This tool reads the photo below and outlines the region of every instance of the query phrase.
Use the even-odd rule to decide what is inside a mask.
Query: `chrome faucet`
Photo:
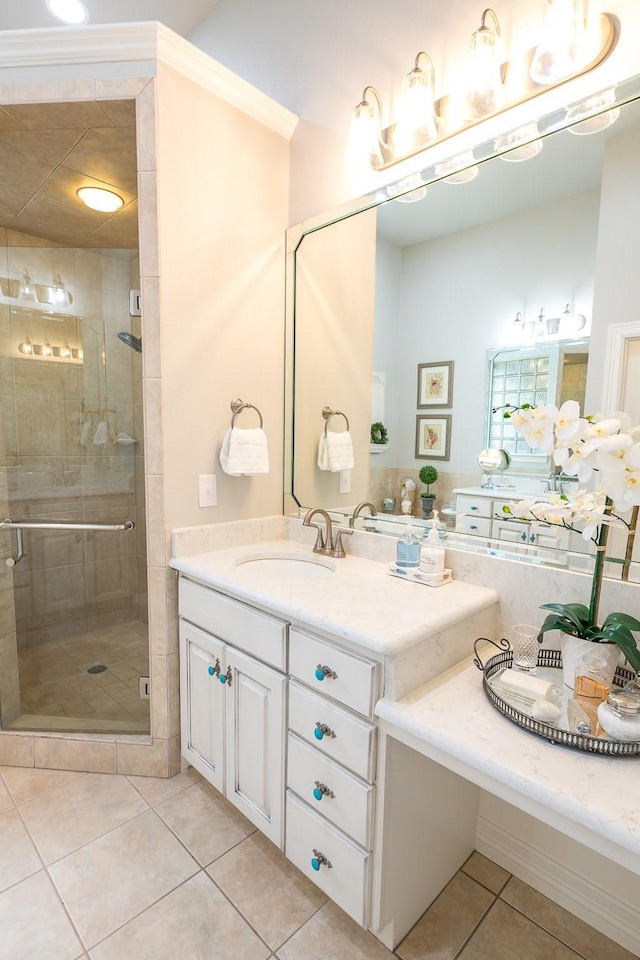
[[[317,535],[316,542],[313,548],[313,552],[324,555],[339,558],[346,556],[342,542],[342,535],[352,535],[353,530],[342,529],[338,530],[334,540],[333,536],[331,519],[327,511],[320,508],[312,508],[306,514],[303,521],[303,525],[312,527],[317,530]],[[318,513],[324,519],[326,528],[324,534],[322,528],[310,520]]]
[[[353,528],[356,520],[362,510],[368,506],[371,516],[377,515],[377,510],[374,504],[370,501],[361,501],[355,508],[349,520],[349,528]]]

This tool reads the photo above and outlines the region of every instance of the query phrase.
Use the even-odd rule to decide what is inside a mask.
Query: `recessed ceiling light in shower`
[[[46,0],[46,5],[53,16],[67,24],[81,24],[87,22],[89,18],[88,11],[84,3],[79,0]]]
[[[114,212],[124,205],[124,200],[117,194],[112,191],[103,188],[87,187],[82,187],[77,191],[77,195],[84,204],[92,209],[102,212]]]

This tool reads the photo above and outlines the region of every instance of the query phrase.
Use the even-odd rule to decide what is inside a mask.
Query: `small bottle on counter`
[[[420,571],[426,574],[441,574],[444,569],[445,555],[445,550],[440,540],[438,530],[440,523],[437,510],[432,510],[433,517],[430,531],[426,539],[423,543],[420,549],[419,563]]]
[[[605,701],[610,689],[610,684],[607,674],[607,663],[602,657],[593,657],[584,661],[576,667],[574,693],[574,697],[580,705],[589,719],[592,734],[596,734],[598,720],[597,711],[599,705]]]
[[[627,683],[624,687],[611,689],[607,696],[606,702],[601,703],[597,710],[598,721],[603,729],[611,738],[622,741],[635,741],[640,740],[640,673],[635,678]]]
[[[414,527],[409,526],[406,531],[397,543],[397,566],[405,568],[412,567],[417,568],[420,561],[420,544],[416,536]]]

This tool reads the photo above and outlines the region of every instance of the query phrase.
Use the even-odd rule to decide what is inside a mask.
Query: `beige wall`
[[[323,230],[304,237],[296,253],[295,324],[295,409],[293,493],[302,506],[348,506],[368,497],[369,489],[369,463],[371,392],[375,287],[376,210],[371,211],[335,223]],[[355,466],[351,474],[350,493],[339,494],[339,474],[319,470],[317,463],[318,442],[326,424],[321,412],[324,406],[343,411],[348,419],[354,447]],[[330,430],[344,431],[345,421],[336,416],[328,426]]]
[[[276,514],[282,510],[283,468],[284,237],[287,219],[288,145],[283,138],[162,64],[157,78],[158,128],[158,195],[160,246],[163,434],[167,528]],[[260,408],[269,445],[270,475],[234,478],[223,474],[217,455],[231,417],[230,402],[235,396]],[[198,508],[197,476],[217,474],[218,507]],[[246,410],[237,422],[237,426],[257,427],[257,414]]]

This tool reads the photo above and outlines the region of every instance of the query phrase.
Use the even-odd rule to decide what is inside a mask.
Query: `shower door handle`
[[[25,529],[44,530],[50,529],[60,530],[71,529],[89,531],[126,531],[134,529],[136,523],[130,519],[118,524],[107,523],[85,523],[68,520],[14,520],[9,518],[0,522],[0,529],[14,529],[18,532]]]
[[[13,567],[24,557],[22,531],[19,527],[16,531],[16,536],[17,554],[15,558],[11,557],[7,558],[5,562],[8,567]]]

